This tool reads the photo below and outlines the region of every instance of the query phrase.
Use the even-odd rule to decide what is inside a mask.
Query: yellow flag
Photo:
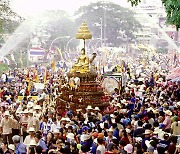
[[[44,79],[44,85],[46,83],[47,77],[47,70],[45,70]]]
[[[54,58],[51,64],[51,67],[54,72],[55,70],[55,63]]]
[[[37,71],[36,69],[36,77],[35,82],[38,83],[39,83],[39,82],[38,69]]]
[[[60,58],[64,60],[61,49],[59,48],[57,48],[58,51],[60,56],[62,57]]]

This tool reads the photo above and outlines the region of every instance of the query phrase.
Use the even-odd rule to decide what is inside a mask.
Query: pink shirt
[[[166,116],[164,121],[163,122],[164,126],[165,124],[165,129],[170,129],[171,127],[171,121],[170,116]]]

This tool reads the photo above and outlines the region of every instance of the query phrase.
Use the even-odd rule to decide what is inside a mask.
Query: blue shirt
[[[93,143],[92,145],[91,154],[96,154],[96,152],[97,146]]]
[[[47,146],[45,142],[41,139],[40,140],[38,145],[42,147],[41,148],[44,150],[47,150]]]
[[[27,152],[26,146],[24,144],[20,143],[16,146],[15,153],[16,154],[26,154]]]

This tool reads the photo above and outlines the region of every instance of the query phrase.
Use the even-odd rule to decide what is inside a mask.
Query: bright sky
[[[30,15],[34,15],[39,13],[45,10],[50,9],[59,9],[66,10],[71,16],[80,6],[84,5],[88,5],[91,2],[96,2],[99,0],[11,0],[12,4],[12,6],[15,10],[17,12],[21,15],[24,16]],[[126,7],[130,6],[130,3],[127,3],[127,0],[109,0],[122,6]]]

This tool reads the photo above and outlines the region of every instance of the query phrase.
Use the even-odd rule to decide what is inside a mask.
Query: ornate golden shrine
[[[84,47],[81,51],[81,55],[78,59],[76,63],[72,66],[72,68],[68,74],[67,73],[68,78],[71,83],[69,83],[69,87],[67,86],[60,89],[62,93],[60,100],[61,99],[67,101],[65,102],[70,102],[71,106],[72,109],[79,108],[86,108],[89,104],[93,107],[97,106],[101,108],[103,108],[109,105],[109,97],[106,97],[103,91],[103,89],[100,82],[96,81],[97,76],[97,72],[95,68],[92,64],[93,61],[96,57],[96,53],[93,53],[93,54],[92,58],[90,58],[86,55],[85,50],[85,40],[90,38],[91,40],[92,36],[85,22],[83,22],[75,37],[78,39],[83,39],[84,41]],[[75,81],[79,80],[79,83],[75,82]]]

